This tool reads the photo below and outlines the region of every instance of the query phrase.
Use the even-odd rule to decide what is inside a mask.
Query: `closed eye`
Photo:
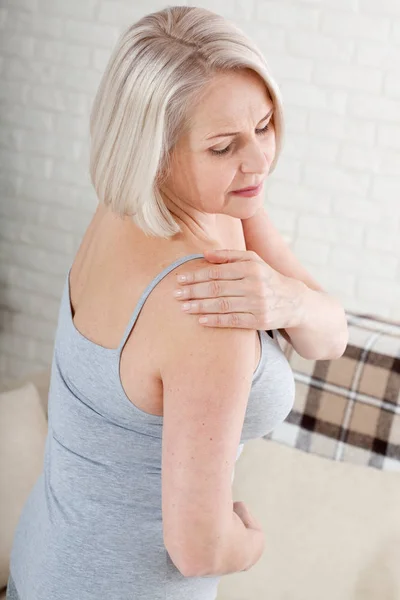
[[[227,147],[221,150],[210,149],[211,153],[215,155],[222,155],[227,153],[230,149],[232,145],[233,144],[229,144]],[[257,136],[258,135],[263,135],[268,132],[269,126],[269,121],[266,126],[264,128],[260,129],[256,129]]]

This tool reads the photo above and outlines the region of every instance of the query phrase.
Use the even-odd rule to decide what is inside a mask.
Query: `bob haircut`
[[[99,200],[121,216],[129,215],[147,236],[167,238],[179,233],[181,229],[166,206],[156,186],[169,171],[171,152],[180,135],[190,126],[189,110],[201,101],[202,90],[215,74],[232,70],[251,69],[263,79],[274,106],[274,122],[276,141],[276,150],[270,171],[274,169],[282,147],[283,131],[283,105],[278,86],[270,75],[268,66],[261,52],[236,25],[214,12],[199,7],[169,6],[164,9],[147,15],[129,27],[120,37],[110,57],[93,102],[90,117],[90,178]]]

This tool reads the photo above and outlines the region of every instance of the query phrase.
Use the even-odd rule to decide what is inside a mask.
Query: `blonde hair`
[[[181,231],[164,202],[156,186],[170,169],[170,154],[179,136],[190,124],[187,116],[195,104],[200,101],[202,92],[215,74],[229,70],[250,69],[257,73],[264,81],[274,106],[274,123],[276,139],[276,152],[270,171],[274,169],[282,146],[283,130],[283,107],[278,87],[271,76],[266,62],[261,52],[238,27],[218,14],[198,7],[170,6],[162,10],[145,16],[128,28],[121,36],[112,53],[95,96],[90,117],[90,177],[98,198],[119,215],[131,215],[135,223],[148,235],[167,238]]]

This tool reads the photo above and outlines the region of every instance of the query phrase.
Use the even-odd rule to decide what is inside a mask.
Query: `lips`
[[[240,192],[251,191],[257,189],[261,185],[261,181],[258,185],[244,188],[235,190],[232,191],[236,192]]]
[[[236,195],[234,196],[242,197],[246,197],[248,198],[258,196],[261,192],[263,185],[263,180],[259,185],[258,187],[246,188],[248,189],[244,191],[242,190],[235,190],[230,193]]]

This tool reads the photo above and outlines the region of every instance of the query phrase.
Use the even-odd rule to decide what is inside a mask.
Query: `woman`
[[[273,334],[261,330],[261,279],[266,277],[280,303],[269,309],[282,333],[287,325],[300,346],[309,348],[316,331],[305,325],[306,306],[315,309],[316,324],[324,322],[318,314],[340,314],[331,300],[309,301],[304,281],[280,274],[253,252],[246,251],[246,241],[257,240],[258,215],[262,215],[261,185],[276,163],[282,132],[282,110],[279,94],[261,55],[238,29],[218,15],[199,8],[171,7],[141,19],[123,34],[112,55],[96,95],[91,116],[91,178],[100,202],[67,276],[60,307],[52,367],[48,414],[49,425],[43,471],[31,492],[18,523],[11,556],[8,598],[23,600],[96,600],[100,597],[116,600],[211,600],[216,598],[218,582],[223,574],[249,569],[261,556],[265,543],[262,529],[243,503],[232,503],[234,464],[246,441],[265,435],[286,418],[295,400],[293,374]],[[184,316],[174,295],[177,275],[188,273],[188,297],[203,298],[203,304]],[[230,320],[200,324],[196,314],[207,309],[216,317],[223,306]],[[208,255],[217,264],[213,268],[203,255],[222,248],[234,249],[233,257]],[[211,275],[232,281],[205,283],[211,266]],[[260,185],[253,194],[237,193],[238,189]],[[218,306],[206,293],[211,290],[220,297]]]

